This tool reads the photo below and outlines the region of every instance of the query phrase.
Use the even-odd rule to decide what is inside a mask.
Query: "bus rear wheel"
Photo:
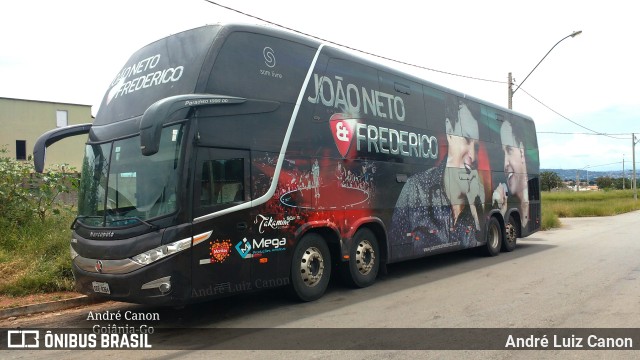
[[[341,274],[346,283],[350,286],[360,288],[366,287],[372,285],[375,281],[379,270],[380,258],[379,247],[377,239],[374,233],[370,230],[365,228],[357,231],[352,240],[352,245],[350,251],[349,261],[342,263]]]
[[[323,296],[328,285],[331,271],[331,259],[329,249],[323,238],[319,234],[311,233],[303,236],[296,247],[293,257],[291,267],[291,289],[295,297],[302,301],[313,301]]]
[[[501,226],[499,222],[495,217],[491,217],[489,221],[487,226],[486,237],[486,243],[484,247],[484,253],[488,256],[496,256],[500,253],[501,246],[503,239],[503,232]]]
[[[515,218],[512,216],[510,216],[505,228],[505,235],[504,240],[502,243],[502,251],[506,252],[510,252],[514,250],[516,246],[516,243],[518,235],[518,230]]]

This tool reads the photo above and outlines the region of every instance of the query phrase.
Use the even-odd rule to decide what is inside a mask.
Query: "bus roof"
[[[282,30],[268,26],[231,23],[208,25],[173,34],[144,46],[130,57],[113,79],[101,103],[94,125],[99,126],[141,116],[147,108],[157,101],[170,96],[202,92],[218,52],[229,35],[235,32],[247,32],[270,36],[302,44],[316,49],[324,42],[303,34]],[[469,95],[431,82],[422,78],[406,73],[357,55],[335,43],[331,43],[322,50],[331,56],[357,62],[370,67],[387,72],[425,86],[477,102],[504,112],[513,114],[532,121],[530,117]],[[236,94],[223,94],[233,96]]]

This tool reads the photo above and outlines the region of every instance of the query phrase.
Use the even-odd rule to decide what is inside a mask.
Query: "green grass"
[[[554,228],[558,228],[562,225],[557,214],[543,206],[542,209],[542,225],[541,223],[542,230],[548,230]]]
[[[31,294],[73,290],[73,276],[71,272],[71,262],[69,252],[69,248],[71,233],[69,226],[73,219],[73,215],[64,210],[61,215],[48,217],[44,222],[35,219],[19,227],[13,224],[5,223],[0,217],[0,271],[3,275],[0,279],[0,295],[21,296]]]
[[[73,279],[69,249],[71,233],[69,226],[74,216],[68,211],[62,211],[61,215],[51,215],[43,223],[37,218],[20,227],[8,223],[0,218],[0,274],[0,295],[18,296],[59,291],[73,290]],[[611,216],[640,209],[640,200],[634,201],[632,191],[600,191],[598,192],[570,192],[554,193],[542,192],[542,226],[544,230],[561,227],[560,217]]]
[[[568,192],[542,193],[542,204],[543,214],[542,229],[548,229],[561,226],[559,218],[568,217],[588,217],[611,216],[633,211],[640,210],[640,200],[634,200],[634,196],[632,190],[613,190],[609,191]]]

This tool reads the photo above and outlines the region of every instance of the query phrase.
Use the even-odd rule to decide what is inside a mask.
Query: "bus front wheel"
[[[329,249],[323,238],[318,234],[314,233],[310,233],[303,236],[295,248],[291,266],[291,289],[295,297],[302,301],[312,301],[322,297],[328,285],[331,271],[331,259]]]

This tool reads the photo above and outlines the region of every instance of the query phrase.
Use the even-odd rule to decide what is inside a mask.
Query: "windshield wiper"
[[[75,230],[76,228],[76,224],[80,219],[97,218],[104,219],[104,216],[94,215],[96,216],[90,216],[78,215],[74,220],[71,225],[70,228],[71,230]]]
[[[160,228],[158,226],[153,224],[138,217],[134,216],[130,217],[128,217],[124,219],[113,220],[109,221],[112,223],[125,220],[135,220],[145,225],[150,229],[148,230],[156,230]],[[78,215],[74,220],[71,225],[71,230],[75,230],[76,228],[76,224],[77,224],[79,220],[83,219],[94,218],[104,219],[104,216],[88,216]]]
[[[136,216],[128,218],[137,220],[143,224],[148,226],[149,228],[149,230],[155,230],[159,229],[159,226],[153,224],[138,217],[134,217]]]
[[[114,219],[107,219],[108,223],[113,225],[116,224],[120,224],[120,226],[130,224],[130,221],[137,221],[145,225],[151,230],[155,230],[159,228],[158,226],[151,223],[139,217],[135,216],[127,216],[122,218]],[[114,225],[117,226],[119,225]]]

